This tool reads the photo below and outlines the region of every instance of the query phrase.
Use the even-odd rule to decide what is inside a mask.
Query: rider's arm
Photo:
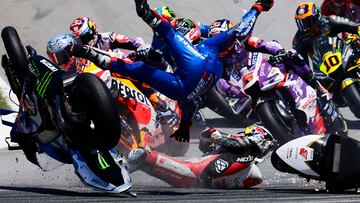
[[[230,83],[224,79],[220,78],[216,84],[216,89],[223,95],[227,97],[235,98],[239,98],[248,97],[248,95],[239,87]]]
[[[292,47],[303,59],[305,63],[309,66],[310,64],[308,56],[308,51],[306,45],[302,42],[301,42],[299,38],[300,32],[298,31],[294,37],[292,43]]]
[[[245,151],[249,152],[250,151],[257,152],[258,148],[256,144],[248,139],[246,137],[244,133],[241,133],[233,135],[226,135],[219,132],[217,133],[212,133],[210,139],[211,142],[224,148],[225,148],[231,152],[237,154],[243,153]]]
[[[349,20],[345,18],[337,16],[322,16],[321,19],[321,32],[326,35],[331,36],[335,36],[340,33],[342,32],[346,32],[359,35],[360,33],[360,25]]]
[[[127,36],[112,32],[110,35],[111,49],[119,48],[131,50],[135,50],[145,43],[143,39],[139,37],[127,37]]]
[[[256,37],[251,36],[245,40],[244,43],[248,51],[253,52],[260,52],[262,53],[274,55],[278,53],[279,51],[279,50],[283,49],[279,43],[275,41],[271,41],[267,42],[263,41],[263,40]]]

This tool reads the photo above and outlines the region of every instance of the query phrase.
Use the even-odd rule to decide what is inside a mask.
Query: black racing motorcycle
[[[320,74],[316,74],[319,80],[326,89],[333,94],[333,99],[337,105],[343,107],[348,106],[353,114],[360,119],[360,48],[359,43],[354,43],[351,45],[347,44],[342,40],[337,37],[321,36],[314,40],[314,52],[313,61],[315,69],[320,70]],[[359,40],[355,35],[354,37]]]
[[[88,73],[81,74],[65,72],[58,66],[47,59],[37,54],[31,46],[24,47],[15,28],[8,26],[3,29],[1,34],[7,54],[2,56],[2,64],[11,88],[16,95],[19,102],[19,110],[9,138],[19,146],[15,148],[23,150],[28,160],[44,169],[38,155],[44,154],[64,164],[73,164],[77,175],[87,186],[107,192],[116,193],[127,191],[132,185],[131,181],[126,168],[121,161],[117,153],[113,148],[117,145],[121,134],[120,120],[116,104],[110,91],[102,81],[95,75]],[[9,149],[13,149],[9,144]]]

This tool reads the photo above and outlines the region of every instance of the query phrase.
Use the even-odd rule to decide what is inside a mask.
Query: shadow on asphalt
[[[350,190],[344,191],[337,193],[330,193],[326,191],[328,190],[322,189],[318,190],[312,189],[280,189],[267,188],[263,189],[263,190],[271,192],[280,193],[292,194],[290,193],[299,194],[334,194],[342,194],[346,195],[351,194],[359,194],[354,190]]]
[[[221,128],[244,128],[250,125],[239,122],[235,121],[231,121],[225,118],[221,117],[222,118],[216,118],[206,119],[206,125],[210,127]]]
[[[92,197],[107,197],[126,198],[130,198],[130,196],[126,194],[112,194],[94,191],[86,192],[77,192],[66,190],[50,188],[30,187],[24,187],[4,186],[0,186],[0,190],[5,190],[21,192],[29,192],[33,193],[42,194],[54,195],[63,196]]]

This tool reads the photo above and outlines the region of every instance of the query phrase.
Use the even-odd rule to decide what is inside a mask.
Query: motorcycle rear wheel
[[[86,128],[83,133],[74,135],[72,139],[76,140],[76,145],[83,144],[92,146],[102,150],[108,150],[114,148],[117,144],[120,138],[121,134],[120,118],[119,117],[117,107],[115,101],[106,85],[96,76],[90,73],[83,73],[76,77],[73,83],[73,86],[70,93],[70,99],[73,109],[73,111],[84,115],[87,122]]]
[[[344,89],[343,88],[342,95],[343,97],[350,109],[353,114],[358,118],[360,118],[360,91],[359,84],[357,83],[353,83]]]

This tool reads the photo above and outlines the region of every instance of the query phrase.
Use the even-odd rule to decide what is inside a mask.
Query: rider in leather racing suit
[[[269,62],[275,64],[284,64],[298,75],[307,83],[317,91],[319,98],[321,109],[320,113],[325,119],[327,127],[335,125],[342,129],[346,128],[343,123],[341,115],[335,107],[333,101],[328,98],[323,97],[323,95],[329,95],[328,91],[320,84],[314,76],[313,71],[304,62],[303,58],[293,50],[289,51],[285,51],[279,43],[275,41],[266,42],[258,38],[251,36],[242,40],[238,40],[234,42],[234,46],[220,55],[224,63],[225,70],[235,78],[242,78],[242,69],[246,70],[255,65],[258,59],[257,56],[258,52],[268,54],[270,54]],[[221,79],[217,82],[216,87],[220,93],[228,97],[235,98],[239,98],[244,105],[248,105],[252,103],[246,101],[252,99],[239,87],[231,83],[224,79]],[[225,18],[220,20],[216,20],[210,27],[209,32],[209,37],[213,37],[220,33],[225,31],[231,28],[231,22]],[[331,105],[325,105],[329,103]]]
[[[189,129],[192,123],[192,118],[194,114],[202,105],[202,96],[213,86],[223,73],[223,66],[218,57],[219,54],[230,46],[236,38],[242,38],[249,34],[252,30],[258,15],[263,11],[269,10],[273,4],[273,0],[258,0],[245,15],[240,23],[229,30],[212,38],[205,40],[195,47],[180,33],[175,31],[171,24],[167,20],[151,10],[145,0],[135,0],[137,13],[144,21],[152,27],[155,32],[159,33],[170,48],[173,56],[177,65],[177,69],[173,75],[158,69],[148,64],[140,62],[128,63],[125,61],[103,55],[88,47],[71,46],[69,47],[75,56],[83,57],[95,62],[98,66],[123,75],[145,82],[160,92],[172,99],[179,100],[182,111],[182,118],[179,129],[172,135],[176,140],[185,142],[189,140]]]
[[[319,36],[323,35],[330,36],[335,36],[342,32],[346,32],[354,34],[360,35],[360,25],[350,21],[342,17],[336,16],[322,16],[319,9],[314,3],[303,3],[298,6],[295,15],[295,19],[297,24],[298,30],[295,35],[292,43],[294,48],[304,59],[307,65],[310,65],[309,59],[308,57],[312,58],[314,52],[313,47],[314,40]],[[319,64],[313,64],[315,74],[323,75],[317,69]]]
[[[324,0],[322,4],[321,5],[321,11],[323,16],[327,16],[334,15],[343,17],[348,19],[353,22],[360,23],[360,1],[357,2],[354,0],[351,3],[351,0]]]
[[[165,59],[173,68],[174,69],[176,69],[176,64],[171,54],[171,52],[169,48],[166,44],[161,36],[156,32],[154,32],[154,33],[151,46],[155,49],[161,51],[161,52]],[[172,26],[175,27],[178,22],[179,18],[176,18],[176,15],[173,9],[166,5],[164,5],[154,9],[154,11],[169,21]],[[209,26],[201,23],[197,21],[193,21],[198,27],[200,31],[200,37],[204,37],[207,38],[208,34]],[[180,18],[181,21],[184,18]]]
[[[264,128],[259,126],[254,125],[246,128],[244,132],[229,135],[221,133],[213,128],[207,129],[201,133],[200,138],[199,148],[204,154],[204,156],[183,161],[146,148],[138,148],[131,151],[128,156],[128,162],[131,170],[135,170],[140,169],[150,175],[160,179],[175,187],[199,187],[233,189],[248,188],[262,183],[262,176],[260,171],[256,164],[256,160],[266,155],[274,145],[271,134]]]

